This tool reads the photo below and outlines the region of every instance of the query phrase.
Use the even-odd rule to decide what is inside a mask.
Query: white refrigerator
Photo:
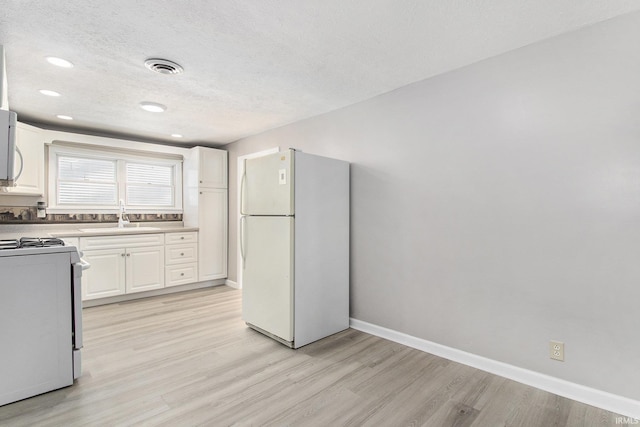
[[[292,348],[297,348],[349,328],[349,163],[291,150],[247,160],[241,184],[241,206],[240,243],[243,271],[243,318],[248,326]]]

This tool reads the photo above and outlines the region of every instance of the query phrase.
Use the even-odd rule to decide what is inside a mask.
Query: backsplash
[[[37,207],[0,207],[0,224],[46,224],[69,223],[95,223],[118,222],[118,218],[117,214],[49,214],[44,218],[37,218]],[[147,214],[126,213],[131,222],[149,222],[172,221],[182,221],[182,214],[155,214],[151,213]]]

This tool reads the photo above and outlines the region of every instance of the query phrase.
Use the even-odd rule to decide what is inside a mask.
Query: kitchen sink
[[[124,228],[116,227],[90,228],[78,229],[82,232],[93,233],[110,233],[114,232],[117,233],[121,233],[141,231],[155,231],[161,229],[157,227],[150,227],[144,226],[142,227],[122,227]]]

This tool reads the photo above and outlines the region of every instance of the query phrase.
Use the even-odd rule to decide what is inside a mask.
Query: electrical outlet
[[[564,343],[557,341],[550,341],[550,348],[549,346],[550,354],[550,358],[554,360],[563,361],[564,361]]]

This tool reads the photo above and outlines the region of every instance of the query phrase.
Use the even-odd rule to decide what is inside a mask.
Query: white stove
[[[53,238],[25,238],[0,240],[0,361],[0,406],[53,390],[71,385],[81,374],[82,322],[81,281],[82,270],[89,265],[84,265],[75,246],[66,246],[62,240]]]

